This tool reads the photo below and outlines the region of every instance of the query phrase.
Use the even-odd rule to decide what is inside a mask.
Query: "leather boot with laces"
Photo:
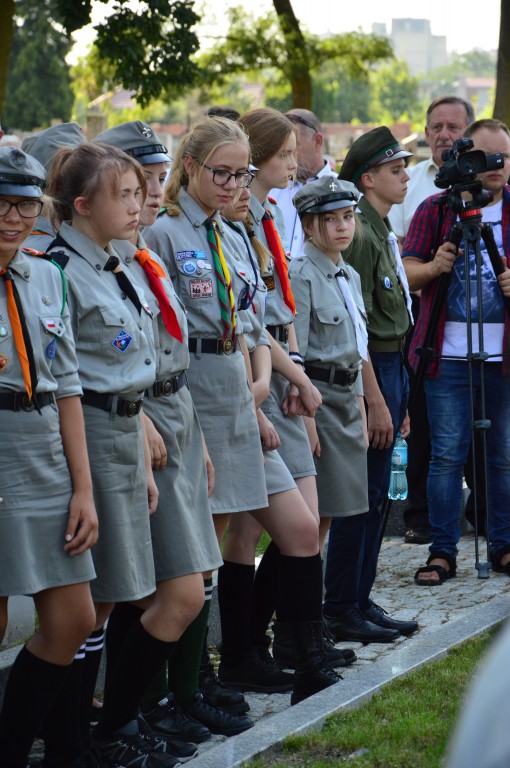
[[[264,648],[252,648],[243,660],[234,665],[226,665],[222,658],[218,672],[219,678],[226,686],[234,688],[243,692],[247,691],[271,693],[281,693],[291,691],[293,683],[293,675],[279,669],[268,650]]]
[[[294,676],[294,683],[291,698],[291,706],[296,704],[318,692],[339,682],[341,678],[327,663],[323,645],[322,621],[302,622],[290,623],[291,628],[297,653],[297,667]]]

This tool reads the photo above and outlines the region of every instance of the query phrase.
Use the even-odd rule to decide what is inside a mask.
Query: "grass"
[[[261,758],[249,763],[250,768],[331,768],[336,765],[351,768],[441,768],[448,744],[462,704],[466,688],[497,630],[493,629],[451,650],[446,657],[384,687],[379,694],[356,710],[343,712],[328,719],[323,730],[298,737],[289,737],[284,743],[282,752],[265,760]]]

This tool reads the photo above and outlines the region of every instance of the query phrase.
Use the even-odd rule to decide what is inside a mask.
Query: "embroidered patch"
[[[189,284],[190,290],[190,297],[193,299],[205,298],[213,296],[213,292],[212,279],[207,278],[205,279],[198,279],[190,280]]]
[[[8,358],[0,354],[0,372],[5,368],[8,362]]]
[[[133,338],[130,334],[123,330],[118,333],[118,334],[111,344],[121,352],[125,352],[128,347],[133,340]]]
[[[206,257],[205,251],[201,250],[190,250],[188,251],[178,251],[175,257],[177,261],[192,259],[205,259]]]
[[[262,279],[266,285],[267,291],[271,291],[275,290],[275,281],[274,277],[271,273],[270,275],[264,275],[263,274]]]
[[[57,346],[55,337],[48,345],[45,351],[47,356],[51,361],[55,358]]]
[[[53,334],[58,337],[63,335],[65,331],[65,327],[64,323],[61,318],[57,316],[55,317],[50,316],[48,317],[42,317],[41,321],[46,331]]]

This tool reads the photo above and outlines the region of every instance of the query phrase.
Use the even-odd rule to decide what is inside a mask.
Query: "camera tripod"
[[[467,356],[448,356],[443,359],[466,360],[468,364],[468,379],[470,398],[471,436],[473,471],[474,526],[475,534],[475,565],[479,578],[489,578],[490,564],[489,541],[487,537],[486,561],[480,561],[478,522],[478,510],[480,498],[485,507],[485,527],[487,532],[489,514],[487,468],[487,433],[491,426],[490,420],[486,418],[484,366],[490,356],[484,349],[482,284],[482,265],[481,242],[485,245],[493,269],[496,276],[505,270],[496,245],[491,225],[482,223],[482,208],[492,199],[492,195],[483,190],[481,182],[477,181],[469,184],[453,186],[450,192],[438,199],[438,203],[449,208],[459,216],[459,221],[452,225],[448,240],[463,249],[464,258],[467,338]],[[434,344],[452,273],[445,273],[440,276],[423,345],[418,351],[420,359],[415,378],[414,401],[419,396],[428,362],[434,354]],[[474,254],[476,280],[478,351],[473,352],[473,323],[472,319],[470,269],[470,253]],[[480,408],[475,414],[476,407],[474,393],[473,373],[475,365],[479,367],[480,377]],[[480,463],[483,470],[483,486],[479,496],[477,470]],[[469,201],[464,201],[461,195],[468,191],[473,198]],[[504,298],[506,308],[510,311],[510,299]],[[479,441],[479,458],[474,446]],[[439,244],[436,236],[436,246]]]

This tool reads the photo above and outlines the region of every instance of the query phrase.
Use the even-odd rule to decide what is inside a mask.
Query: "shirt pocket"
[[[99,316],[100,332],[103,348],[109,352],[115,350],[120,353],[124,353],[135,350],[139,348],[139,336],[142,331],[141,324],[137,325],[128,308],[123,304],[119,304],[111,306],[99,308]]]

